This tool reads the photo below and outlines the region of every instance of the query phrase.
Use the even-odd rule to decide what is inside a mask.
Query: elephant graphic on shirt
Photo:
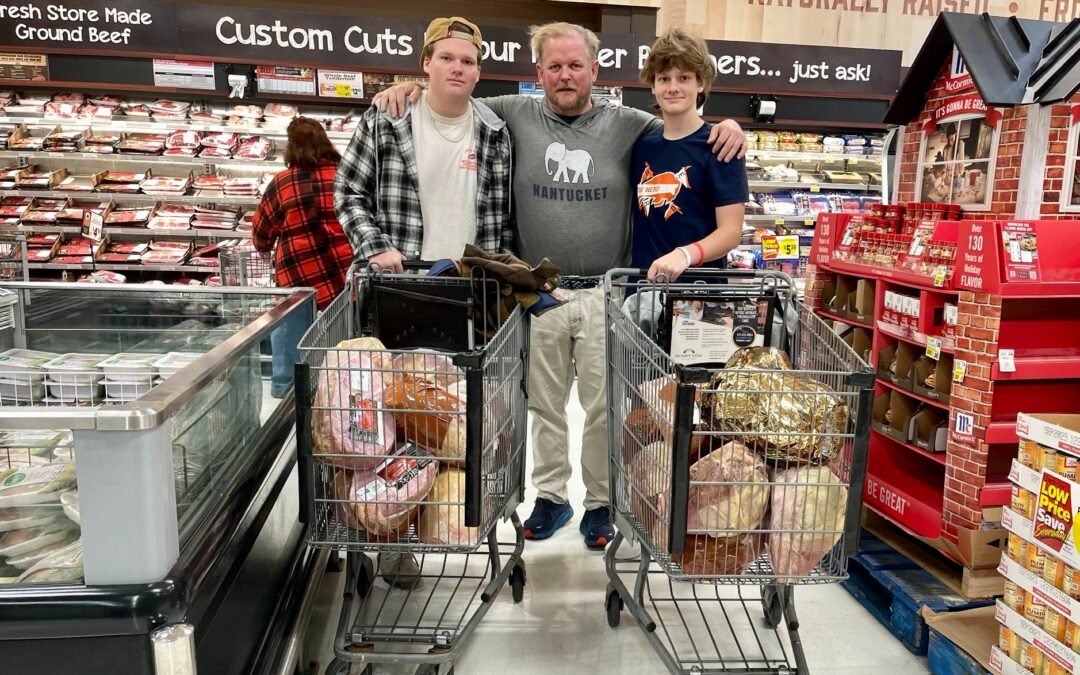
[[[594,172],[594,162],[590,153],[582,149],[568,150],[563,143],[553,142],[547,148],[545,154],[545,170],[549,176],[553,174],[549,164],[552,160],[556,162],[557,168],[552,178],[553,182],[561,181],[569,183],[589,183],[589,178]],[[570,177],[570,172],[574,172],[573,178]]]

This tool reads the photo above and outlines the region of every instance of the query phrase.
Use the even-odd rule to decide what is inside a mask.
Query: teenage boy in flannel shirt
[[[471,98],[480,73],[481,33],[476,25],[461,17],[433,19],[426,32],[420,63],[430,79],[428,91],[397,120],[372,106],[365,112],[339,167],[335,187],[335,203],[338,217],[352,246],[355,259],[387,271],[402,272],[402,261],[459,258],[468,242],[488,251],[509,250],[512,236],[510,205],[511,140],[506,124],[485,105]]]

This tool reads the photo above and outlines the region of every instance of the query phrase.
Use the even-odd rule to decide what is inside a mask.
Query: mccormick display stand
[[[1080,395],[1080,253],[1069,243],[1080,225],[1057,213],[1061,180],[1064,120],[1058,107],[1046,105],[1068,99],[1080,83],[1073,74],[1047,79],[1063,61],[1060,24],[994,17],[942,14],[885,119],[904,125],[896,203],[904,209],[879,218],[829,214],[820,216],[806,301],[836,325],[877,370],[866,496],[868,525],[891,530],[890,543],[910,549],[933,549],[959,565],[941,580],[972,597],[1000,594],[1000,583],[993,571],[1004,535],[997,522],[1011,492],[1007,478],[1016,447],[1015,414],[1077,410]],[[999,71],[1002,57],[1020,64],[1007,78]],[[1044,184],[1021,177],[1058,175]]]

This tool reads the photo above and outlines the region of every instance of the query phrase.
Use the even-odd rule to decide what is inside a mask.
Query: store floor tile
[[[569,409],[571,428],[571,461],[576,470],[569,487],[575,519],[548,540],[526,543],[524,558],[527,568],[527,584],[522,603],[513,605],[508,588],[501,593],[454,665],[456,675],[540,675],[564,673],[659,675],[667,671],[639,627],[624,610],[619,628],[609,628],[604,610],[604,592],[607,582],[602,555],[585,550],[578,528],[584,494],[577,459],[584,416],[573,394]],[[841,675],[905,675],[927,673],[926,659],[914,656],[837,584],[797,588],[796,606],[801,626],[800,633],[811,672]],[[321,675],[333,656],[333,642],[340,605],[341,574],[326,574],[307,638],[308,654],[317,654]],[[407,675],[416,669],[376,665],[374,675]],[[517,510],[523,519],[529,514],[536,491],[526,489],[526,502]],[[499,525],[500,541],[513,540],[510,524]]]

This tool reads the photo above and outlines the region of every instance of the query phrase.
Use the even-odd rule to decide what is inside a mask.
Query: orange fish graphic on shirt
[[[647,217],[652,207],[658,208],[667,206],[664,216],[665,221],[675,213],[683,214],[683,211],[674,203],[682,188],[691,189],[686,170],[691,166],[684,166],[677,172],[668,171],[658,174],[653,173],[647,161],[644,171],[639,181],[637,189],[638,204]]]

